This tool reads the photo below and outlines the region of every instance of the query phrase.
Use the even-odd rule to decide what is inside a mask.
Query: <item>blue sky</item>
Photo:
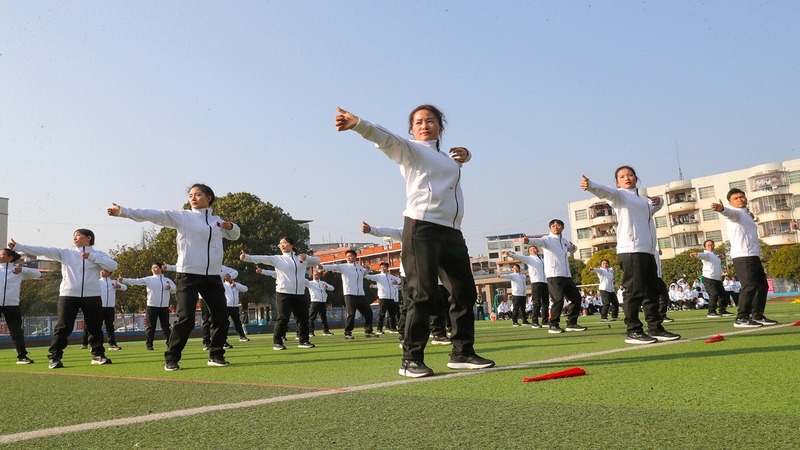
[[[0,196],[10,198],[9,236],[27,244],[68,247],[75,227],[93,228],[101,250],[138,241],[143,225],[104,215],[111,202],[138,208],[174,209],[183,206],[188,186],[198,181],[211,185],[217,193],[248,191],[280,207],[297,219],[311,219],[311,241],[380,241],[360,234],[360,220],[383,226],[401,226],[405,186],[396,165],[353,132],[337,133],[332,125],[336,105],[404,135],[408,112],[421,103],[438,104],[449,118],[442,145],[468,147],[475,156],[464,168],[465,218],[462,227],[472,255],[485,253],[485,236],[518,232],[543,233],[552,217],[566,218],[567,203],[589,197],[579,188],[580,174],[611,185],[615,167],[628,163],[636,168],[645,187],[677,180],[676,143],[685,179],[800,157],[800,1],[713,1],[517,2],[438,1],[122,2],[0,2],[0,144],[4,173]]]

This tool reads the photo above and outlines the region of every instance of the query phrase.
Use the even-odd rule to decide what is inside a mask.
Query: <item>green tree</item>
[[[621,285],[622,275],[622,271],[619,270],[618,263],[617,254],[615,249],[606,249],[594,253],[590,259],[587,262],[581,273],[581,278],[582,282],[577,284],[595,284],[599,283],[599,276],[591,269],[600,267],[600,264],[603,259],[607,259],[609,262],[609,267],[615,269],[614,278],[615,287]]]
[[[142,241],[137,245],[131,247],[124,245],[110,251],[111,256],[117,261],[119,269],[111,276],[115,277],[122,276],[128,278],[139,278],[152,275],[151,266],[155,263],[164,263],[173,264],[177,261],[176,230],[168,228],[163,228],[159,230],[151,229],[143,233]],[[128,290],[116,292],[117,309],[122,312],[133,312],[143,309],[146,305],[146,288],[142,286],[129,286]]]
[[[21,284],[20,293],[20,303],[25,314],[34,316],[39,315],[49,315],[57,313],[57,307],[59,295],[59,289],[62,278],[60,271],[43,273],[42,277],[32,280],[26,280]]]
[[[772,254],[768,264],[768,273],[774,277],[795,280],[800,280],[800,244],[785,246],[778,249]]]
[[[571,275],[573,279],[576,284],[581,284],[582,273],[586,264],[580,259],[576,259],[573,255],[569,255],[568,261]]]
[[[701,252],[704,250],[696,247],[683,252],[670,259],[662,260],[662,278],[668,286],[674,280],[682,278],[690,284],[696,278],[700,277],[702,273],[702,263],[699,259],[690,257],[690,252]]]

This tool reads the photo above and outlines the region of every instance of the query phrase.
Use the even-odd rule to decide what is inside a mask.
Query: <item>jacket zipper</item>
[[[206,224],[209,228],[209,232],[207,246],[207,264],[206,273],[207,277],[209,275],[210,261],[210,248],[212,237],[212,230],[211,226],[208,222],[208,211],[206,208],[205,215],[205,220]]]

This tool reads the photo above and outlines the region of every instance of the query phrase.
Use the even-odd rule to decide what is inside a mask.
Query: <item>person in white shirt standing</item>
[[[766,275],[761,260],[761,252],[756,223],[747,208],[748,201],[744,192],[736,187],[728,191],[727,198],[730,206],[726,208],[721,201],[712,203],[711,208],[725,217],[727,229],[731,247],[730,251],[736,273],[742,285],[739,296],[737,316],[733,327],[748,328],[778,324],[775,320],[768,319],[764,314],[767,298],[768,284]]]
[[[39,278],[41,274],[38,270],[24,267],[14,264],[20,259],[20,255],[13,250],[7,248],[0,250],[0,283],[2,283],[2,298],[0,302],[0,316],[4,316],[11,337],[15,345],[17,353],[17,364],[21,365],[32,364],[33,360],[27,357],[28,353],[26,349],[22,324],[22,312],[20,304],[20,288],[23,280]]]
[[[364,280],[369,271],[369,269],[356,261],[357,257],[355,250],[349,249],[345,252],[347,262],[339,264],[326,264],[321,266],[322,270],[340,273],[342,277],[342,281],[347,314],[344,331],[344,338],[347,340],[353,340],[352,332],[355,327],[355,315],[357,310],[364,319],[364,333],[367,338],[377,337],[378,335],[373,332],[372,321],[373,323],[373,313],[369,302],[366,297],[364,287]]]
[[[536,246],[532,245],[528,247],[529,254],[528,256],[512,252],[507,253],[511,258],[516,259],[526,264],[528,268],[528,273],[531,285],[531,295],[533,302],[533,309],[531,319],[531,327],[537,329],[543,326],[549,326],[549,292],[544,268],[544,264]],[[541,324],[538,322],[541,316]]]
[[[713,240],[707,240],[702,244],[705,250],[701,253],[691,252],[689,256],[702,260],[703,266],[702,270],[703,280],[703,285],[709,296],[708,309],[707,318],[731,317],[734,315],[727,311],[727,304],[725,290],[723,283],[721,279],[722,275],[721,260],[714,252],[715,244]]]
[[[121,347],[117,345],[114,326],[116,297],[116,291],[127,291],[127,286],[110,277],[111,272],[102,269],[99,283],[101,291],[102,313],[102,317],[108,337],[109,346],[109,350],[121,350]],[[88,348],[88,329],[84,329],[82,349]]]
[[[278,243],[281,255],[248,255],[243,248],[240,258],[244,262],[271,264],[277,273],[276,288],[277,318],[275,324],[273,336],[273,350],[278,351],[286,350],[284,338],[288,329],[289,316],[294,315],[298,327],[299,349],[310,349],[316,347],[309,339],[309,306],[305,301],[306,275],[309,266],[320,264],[320,258],[302,253],[298,255],[295,251],[295,243],[292,237],[283,236]]]
[[[379,309],[377,325],[377,334],[383,334],[383,326],[385,317],[388,313],[387,325],[389,329],[396,329],[395,317],[392,313],[398,294],[398,288],[401,283],[401,279],[389,273],[389,265],[385,262],[380,262],[380,274],[366,274],[365,278],[376,283],[378,291],[379,305]]]
[[[652,215],[664,205],[661,197],[644,197],[640,195],[637,186],[639,180],[633,168],[629,166],[621,166],[615,172],[616,189],[591,181],[583,174],[580,187],[607,201],[615,211],[618,220],[617,237],[617,249],[618,261],[623,271],[623,279],[622,283],[625,287],[623,307],[625,313],[626,335],[625,342],[631,344],[647,344],[663,341],[677,340],[681,336],[665,330],[662,325],[663,319],[659,310],[659,286],[661,282],[658,272],[656,257],[657,245],[655,226]],[[643,310],[649,333],[644,332],[643,325],[639,318],[639,310]]]
[[[131,285],[145,286],[147,294],[146,307],[146,319],[147,323],[145,336],[146,340],[146,349],[150,351],[154,350],[153,344],[155,335],[156,323],[160,321],[160,326],[165,338],[165,341],[168,345],[171,333],[171,327],[169,319],[171,294],[176,293],[177,289],[174,281],[164,276],[163,271],[162,263],[155,263],[151,265],[152,276],[140,278],[124,278],[120,275],[117,280],[120,283]]]
[[[517,327],[521,326],[519,322],[520,316],[521,316],[523,324],[529,325],[525,311],[526,301],[526,280],[524,275],[520,273],[521,268],[520,268],[519,264],[513,264],[511,273],[499,274],[500,278],[511,280],[511,296],[513,308],[512,317],[512,326]]]
[[[239,342],[247,342],[250,340],[247,336],[240,318],[239,309],[239,293],[246,292],[250,289],[245,285],[235,281],[230,274],[224,274],[224,283],[228,314],[229,318],[233,323],[235,329],[239,336]],[[233,348],[229,344],[224,347],[227,348]]]
[[[611,320],[618,320],[619,304],[614,288],[614,269],[610,267],[610,263],[608,259],[601,260],[599,268],[591,268],[591,270],[597,274],[599,279],[599,284],[598,288],[602,302],[602,306],[600,311],[601,315],[601,322],[605,322],[609,320],[608,316],[611,312]]]
[[[540,238],[524,237],[523,242],[544,248],[544,266],[549,292],[553,299],[553,304],[551,309],[548,333],[555,334],[563,333],[564,329],[560,328],[560,318],[566,299],[571,305],[567,310],[567,320],[566,331],[573,332],[584,332],[587,328],[578,324],[582,298],[581,294],[572,278],[569,266],[569,255],[576,250],[575,245],[563,237],[564,223],[559,219],[552,219],[548,225],[550,230],[549,234]]]
[[[335,287],[321,279],[321,272],[315,269],[312,273],[312,280],[306,280],[306,287],[308,288],[311,301],[309,313],[309,335],[314,337],[314,331],[316,318],[319,317],[321,321],[324,336],[331,336],[334,334],[330,331],[327,319],[327,292],[333,291]]]
[[[72,332],[79,309],[83,312],[85,324],[89,331],[92,359],[90,364],[99,365],[111,364],[111,360],[105,356],[102,331],[100,286],[97,281],[103,269],[113,272],[119,265],[106,253],[94,249],[95,235],[90,229],[78,229],[73,234],[73,247],[68,249],[32,246],[16,243],[12,238],[8,245],[10,249],[33,256],[42,256],[61,262],[62,281],[59,289],[58,318],[54,330],[48,357],[50,369],[63,368],[63,352],[68,344],[68,337]]]
[[[444,114],[436,106],[425,104],[417,107],[409,113],[408,131],[415,138],[411,140],[397,135],[339,108],[334,120],[337,131],[353,130],[372,143],[398,165],[405,179],[406,197],[402,242],[402,262],[406,272],[404,295],[407,307],[402,360],[398,375],[415,378],[433,375],[433,371],[424,362],[424,352],[430,332],[430,312],[434,311],[441,296],[437,283],[439,275],[450,293],[450,316],[452,325],[450,361],[446,365],[452,369],[479,369],[493,367],[495,362],[476,355],[474,348],[475,329],[473,308],[477,297],[467,246],[460,228],[464,212],[464,200],[461,185],[461,165],[470,159],[470,152],[461,146],[445,151],[440,150],[440,140],[445,124]]]
[[[237,240],[241,234],[238,225],[214,215],[212,206],[216,198],[212,189],[205,184],[195,183],[189,190],[189,210],[158,210],[125,208],[115,204],[106,211],[109,215],[127,218],[141,222],[146,221],[177,230],[177,303],[176,312],[178,319],[171,335],[165,357],[165,371],[180,370],[179,362],[183,351],[195,324],[195,313],[199,294],[205,300],[211,313],[211,344],[207,366],[222,367],[231,365],[224,357],[227,335],[229,324],[223,282],[220,276],[223,257],[223,239]]]

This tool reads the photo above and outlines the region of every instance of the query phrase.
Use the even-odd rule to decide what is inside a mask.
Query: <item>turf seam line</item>
[[[629,346],[590,353],[577,354],[537,361],[506,366],[413,379],[409,378],[398,380],[322,391],[318,391],[224,404],[207,406],[136,416],[36,430],[5,435],[0,435],[0,444],[4,444],[83,431],[89,431],[119,426],[125,426],[180,417],[185,417],[207,413],[239,409],[288,401],[314,398],[329,395],[363,391],[391,387],[418,382],[426,382],[480,374],[498,371],[512,370],[581,359],[661,346],[692,342],[708,339],[712,335],[646,345]],[[760,331],[766,329],[775,329],[790,326],[787,324],[755,328],[732,332],[726,335],[736,335]]]

